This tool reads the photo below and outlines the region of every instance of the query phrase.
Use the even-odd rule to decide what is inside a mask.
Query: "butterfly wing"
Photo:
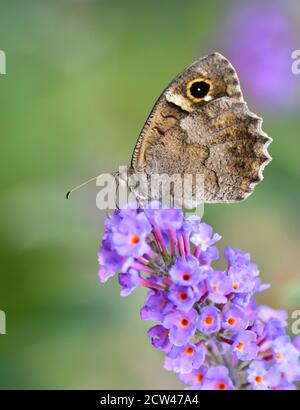
[[[213,101],[188,116],[180,122],[181,128],[186,132],[185,139],[187,146],[205,146],[207,157],[200,161],[201,167],[197,166],[197,161],[192,162],[196,169],[187,168],[187,172],[201,172],[204,166],[204,202],[233,202],[243,200],[251,194],[256,184],[263,179],[263,169],[271,159],[267,151],[268,146],[272,140],[261,130],[262,119],[248,110],[247,103],[224,97]]]
[[[254,185],[262,179],[262,173],[264,166],[271,160],[267,152],[267,147],[271,140],[261,129],[261,119],[249,111],[242,95],[238,79],[234,69],[226,58],[216,52],[195,62],[173,81],[160,97],[149,117],[140,135],[133,155],[132,164],[133,171],[144,172],[149,176],[166,174],[170,176],[178,175],[182,178],[187,175],[193,175],[193,193],[195,193],[196,175],[202,176],[203,184],[200,200],[204,202],[232,202],[244,199],[253,191]],[[208,91],[205,95],[201,95],[201,86],[207,84]],[[192,85],[201,85],[191,96]]]

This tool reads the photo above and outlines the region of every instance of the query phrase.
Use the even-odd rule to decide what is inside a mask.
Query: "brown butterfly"
[[[236,71],[227,59],[219,53],[214,53],[197,60],[172,81],[158,99],[140,134],[135,147],[129,171],[130,174],[144,174],[149,178],[153,175],[178,175],[183,179],[185,175],[203,175],[203,188],[200,200],[207,203],[234,202],[247,198],[252,192],[256,184],[263,179],[262,171],[271,158],[266,150],[272,139],[261,130],[262,119],[249,111],[243,97]],[[195,179],[192,179],[192,192],[195,193]],[[156,199],[149,193],[149,199]],[[139,192],[135,190],[138,197]]]

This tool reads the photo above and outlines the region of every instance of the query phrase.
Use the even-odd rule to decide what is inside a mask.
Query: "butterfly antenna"
[[[91,182],[97,179],[99,175],[98,175],[94,177],[93,177],[86,181],[80,184],[68,191],[66,195],[66,199],[68,199],[70,197],[71,193],[86,185]]]

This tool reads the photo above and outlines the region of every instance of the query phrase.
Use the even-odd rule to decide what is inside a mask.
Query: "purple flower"
[[[289,383],[300,381],[300,365],[299,360],[296,362],[283,362],[278,365],[278,367],[282,374],[284,379],[285,380]]]
[[[227,246],[224,252],[224,256],[230,266],[239,266],[248,265],[250,262],[250,254],[233,247]]]
[[[254,280],[254,286],[255,284],[255,278],[259,275],[259,271],[257,265],[253,263],[251,263],[250,258],[250,254],[242,251],[236,248],[230,247],[226,247],[224,254],[225,259],[228,261],[229,268],[229,272],[233,272],[237,271],[241,272],[245,275],[247,275]],[[258,281],[257,287],[259,287],[259,283]]]
[[[131,217],[134,218],[137,214],[140,208],[139,204],[136,199],[126,204],[124,204],[121,208],[116,211],[115,215],[119,216],[121,218]]]
[[[192,343],[188,343],[187,345],[180,347],[174,346],[171,350],[168,355],[172,358],[173,363],[172,364],[173,371],[182,374],[186,373],[190,373],[193,369],[197,369],[203,364],[205,357],[205,348],[201,345],[196,345]]]
[[[232,282],[230,278],[223,272],[215,271],[211,270],[211,273],[207,281],[208,287],[208,299],[216,303],[221,303],[223,304],[227,302],[227,298],[224,296],[227,295],[231,292],[232,288]]]
[[[254,332],[250,331],[241,331],[237,336],[231,348],[231,352],[239,359],[242,360],[252,360],[256,358],[259,349],[256,343],[255,344],[256,339],[256,335]]]
[[[98,276],[101,282],[103,283],[107,282],[107,281],[110,277],[114,276],[115,272],[116,271],[110,268],[105,266],[101,266],[99,269],[98,274]]]
[[[199,318],[198,327],[200,331],[204,333],[209,334],[219,331],[221,326],[220,311],[220,310],[213,306],[206,306],[201,309]]]
[[[120,273],[119,276],[119,283],[122,289],[121,292],[121,296],[128,296],[139,284],[139,277],[140,279],[139,272],[135,269],[131,268],[125,273]]]
[[[262,335],[265,327],[263,323],[258,320],[255,320],[252,326],[251,325],[251,330],[256,333],[256,334],[258,337]]]
[[[240,306],[244,309],[245,313],[250,321],[253,321],[257,319],[256,305],[256,301],[252,295],[250,293],[248,303],[245,303],[245,305],[238,305]],[[239,294],[234,297],[241,296],[241,294],[240,294]],[[235,298],[231,301],[234,303],[233,301]]]
[[[183,214],[182,210],[174,208],[167,208],[163,206],[160,206],[158,202],[154,201],[147,206],[144,210],[147,217],[153,226],[157,226],[164,231],[174,230],[178,230],[182,227],[183,221]]]
[[[169,337],[171,342],[176,346],[182,346],[186,344],[189,340],[195,333],[196,329],[197,313],[195,309],[192,309],[188,312],[184,312],[177,310],[166,315],[163,321],[163,326],[170,330]]]
[[[274,361],[278,363],[279,364],[290,363],[288,364],[298,362],[299,358],[299,352],[297,348],[291,343],[289,336],[285,335],[279,337],[273,341],[272,346],[274,357]]]
[[[98,261],[101,266],[98,273],[99,278],[102,283],[104,283],[111,277],[115,274],[117,270],[121,270],[126,271],[133,261],[132,258],[128,257],[121,256],[114,251],[111,247],[110,238],[108,234],[107,234],[98,253]]]
[[[181,257],[177,258],[175,263],[169,271],[172,281],[176,284],[184,286],[191,286],[196,285],[207,277],[205,270],[199,266],[198,260],[193,256],[189,256],[185,259]]]
[[[117,251],[119,255],[124,256],[129,256],[138,257],[149,251],[149,246],[146,240],[147,235],[151,232],[151,226],[143,213],[142,213],[133,218],[125,218],[119,223],[118,230],[114,230],[112,233],[112,244],[113,248]]]
[[[269,340],[273,340],[281,336],[285,335],[285,330],[283,326],[281,321],[275,318],[271,318],[265,325],[265,329],[267,337]]]
[[[151,340],[152,345],[157,349],[164,351],[166,353],[168,353],[172,347],[172,344],[170,343],[169,336],[169,330],[164,328],[162,325],[155,325],[148,330],[147,334],[148,336]]]
[[[234,390],[233,385],[231,380],[228,375],[228,369],[224,366],[217,366],[209,369],[206,374],[205,379],[202,386],[202,390]]]
[[[197,216],[195,214],[184,219],[182,227],[183,232],[190,234],[193,230],[197,230],[198,227],[201,222],[200,218]]]
[[[203,366],[199,366],[201,367],[194,369],[188,373],[182,373],[179,375],[179,379],[184,383],[188,385],[190,385],[198,389],[200,389],[203,383],[206,372],[207,372],[207,368]]]
[[[232,281],[232,292],[237,293],[248,293],[253,291],[255,284],[254,278],[242,267],[241,267],[234,266],[229,269],[228,274],[228,275]]]
[[[251,301],[252,292],[250,293],[235,293],[233,298],[231,300],[232,303],[241,307],[246,310],[247,307],[248,309],[249,304]],[[247,313],[251,316],[254,312],[251,310],[250,309]],[[255,316],[256,318],[256,314],[255,312]]]
[[[253,361],[250,365],[247,371],[247,379],[250,384],[254,387],[254,389],[260,390],[264,390],[268,388],[268,384],[266,376],[267,374],[267,362],[265,361]]]
[[[248,382],[252,385],[253,389],[258,390],[267,390],[276,386],[280,384],[281,380],[281,372],[274,366],[268,370],[268,362],[264,360],[258,361],[253,361],[250,365],[247,371],[247,378]]]
[[[169,292],[169,297],[168,295],[169,300],[181,310],[185,312],[189,311],[193,306],[195,302],[199,300],[200,296],[200,294],[198,288],[194,286],[195,287],[190,287],[174,285],[170,287]]]
[[[295,337],[293,341],[293,345],[296,347],[300,354],[300,335],[299,335]]]
[[[158,292],[150,291],[147,296],[146,302],[140,312],[141,320],[150,320],[160,322],[162,322],[166,314],[170,312],[174,305],[167,299],[165,292],[159,291]]]
[[[159,218],[158,217],[157,223],[160,228],[165,231],[174,230],[178,230],[181,228],[183,221],[183,214],[182,210],[176,209],[167,209],[163,211],[162,211]]]
[[[153,201],[148,204],[147,204],[143,207],[143,211],[146,216],[151,224],[153,225],[157,224],[156,223],[155,219],[161,210],[165,208],[163,204],[158,201]]]
[[[201,248],[201,250],[205,252],[207,249],[209,247],[220,240],[221,236],[217,234],[213,234],[213,230],[211,226],[205,223],[202,223],[199,221],[193,225],[192,233],[190,239],[192,243]]]
[[[262,283],[261,279],[259,278],[255,278],[254,282],[255,284],[253,293],[254,291],[254,293],[258,292],[262,292],[270,288],[271,286],[270,284],[266,284]]]
[[[286,311],[282,310],[276,310],[271,308],[263,305],[258,307],[257,311],[258,317],[259,318],[264,322],[268,322],[269,320],[274,318],[280,321],[282,327],[288,326],[287,325],[287,318],[288,316]]]
[[[248,325],[248,320],[246,316],[245,317],[245,313],[240,307],[232,305],[232,306],[227,309],[223,314],[222,323],[222,327],[226,330],[233,332],[238,332],[245,329]]]
[[[297,390],[297,389],[296,385],[290,383],[284,382],[283,383],[275,387],[274,390]]]
[[[282,373],[279,368],[275,365],[272,365],[268,370],[267,376],[267,380],[269,384],[270,388],[274,389],[276,387],[281,383],[282,379]]]
[[[180,380],[190,385],[190,389],[224,390],[242,387],[247,379],[247,389],[295,389],[294,382],[300,380],[300,337],[295,339],[293,344],[286,334],[287,312],[274,310],[266,306],[256,307],[254,294],[265,289],[266,285],[261,284],[258,267],[250,261],[250,255],[235,248],[226,247],[225,254],[228,264],[226,272],[215,271],[209,264],[218,257],[218,250],[212,244],[219,239],[219,235],[213,235],[212,227],[201,222],[198,217],[184,218],[181,211],[163,207],[155,209],[149,208],[145,211],[135,203],[115,212],[105,223],[105,234],[99,254],[99,260],[101,267],[99,274],[101,281],[105,281],[118,270],[122,296],[128,296],[138,285],[149,289],[145,303],[140,312],[142,320],[151,320],[157,322],[147,332],[153,346],[166,354],[164,368],[179,373]],[[219,365],[226,359],[227,368]],[[193,239],[195,247],[190,243],[190,235]],[[229,379],[229,368],[233,378]],[[251,363],[240,363],[246,361]]]
[[[210,265],[211,263],[219,258],[219,251],[217,247],[215,246],[210,246],[204,251],[200,252],[199,257],[200,262],[205,265]]]

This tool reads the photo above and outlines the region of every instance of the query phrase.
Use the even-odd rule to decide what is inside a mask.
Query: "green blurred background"
[[[0,0],[0,48],[6,52],[8,74],[0,76],[1,157],[1,247],[0,309],[5,310],[7,322],[6,335],[0,336],[0,388],[182,388],[176,376],[162,369],[163,356],[152,348],[145,334],[149,323],[140,322],[139,311],[146,293],[139,289],[126,299],[120,298],[117,280],[112,280],[104,286],[97,281],[97,251],[101,240],[104,214],[95,207],[96,187],[92,184],[65,201],[65,193],[71,186],[103,171],[110,171],[128,163],[138,134],[157,97],[172,78],[195,59],[211,51],[223,51],[224,41],[230,30],[226,25],[227,17],[244,1],[191,0],[141,1],[93,0],[4,1]],[[264,115],[264,129],[275,139],[270,148],[274,161],[265,169],[265,181],[257,187],[253,196],[240,204],[206,206],[204,218],[223,236],[223,242],[251,252],[254,261],[259,264],[264,282],[271,283],[273,287],[260,296],[259,302],[291,311],[300,307],[299,209],[300,205],[299,184],[300,171],[299,102],[292,100],[285,103],[285,110],[278,108],[273,113],[267,105],[259,107],[259,112]],[[287,10],[291,26],[299,22],[300,8],[296,1],[280,2]],[[257,111],[259,100],[249,106]],[[294,85],[300,89],[300,75]],[[299,38],[293,49],[300,48]]]

